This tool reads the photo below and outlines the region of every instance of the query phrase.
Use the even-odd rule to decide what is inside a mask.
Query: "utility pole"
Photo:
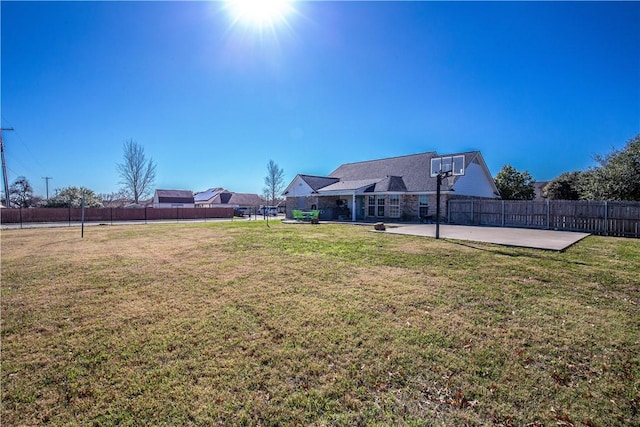
[[[51,177],[42,177],[46,182],[46,200],[49,200],[49,180],[54,179]]]
[[[0,145],[1,161],[4,180],[5,203],[7,208],[11,208],[10,204],[9,189],[7,173],[5,157],[5,153],[3,140],[2,135],[2,131],[13,131],[13,128],[0,128]]]

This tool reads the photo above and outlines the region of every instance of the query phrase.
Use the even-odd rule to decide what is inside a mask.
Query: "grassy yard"
[[[640,240],[589,237],[563,253],[369,232],[371,228],[343,225],[296,225],[238,222],[90,227],[81,240],[79,228],[12,230],[2,232],[1,335],[1,425],[420,425],[585,426],[640,425]]]

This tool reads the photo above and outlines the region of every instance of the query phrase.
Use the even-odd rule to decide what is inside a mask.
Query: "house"
[[[153,205],[154,208],[181,207],[188,208],[192,208],[195,206],[194,201],[194,197],[192,191],[186,190],[156,190],[154,194]]]
[[[194,199],[195,207],[213,207],[214,201],[217,196],[222,192],[227,191],[222,188],[218,187],[216,188],[211,188],[205,191],[199,192],[194,195]]]
[[[353,163],[343,164],[327,176],[297,175],[285,190],[287,218],[292,218],[292,210],[321,210],[320,219],[395,221],[422,221],[435,217],[438,173],[443,171],[452,176],[441,180],[441,216],[446,216],[446,203],[450,197],[498,198],[499,194],[492,177],[480,152],[472,151],[463,153],[443,155],[431,152]]]
[[[235,209],[243,209],[254,210],[263,204],[262,198],[256,194],[246,193],[239,193],[231,192],[222,188],[213,188],[197,194],[194,196],[195,207],[232,207]]]

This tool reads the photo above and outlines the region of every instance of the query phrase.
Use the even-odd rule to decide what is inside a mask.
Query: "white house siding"
[[[459,177],[454,184],[455,195],[492,198],[496,197],[492,189],[491,184],[482,167],[476,163],[467,164],[465,175]]]
[[[299,176],[295,178],[294,182],[290,185],[288,190],[287,197],[303,197],[312,194],[313,189]]]

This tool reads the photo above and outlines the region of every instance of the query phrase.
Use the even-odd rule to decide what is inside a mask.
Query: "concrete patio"
[[[472,226],[452,225],[440,225],[440,238],[493,243],[502,245],[561,251],[590,235],[587,233],[533,229]],[[431,237],[436,237],[436,224],[414,224],[408,225],[394,224],[387,226],[385,233],[413,235]]]

